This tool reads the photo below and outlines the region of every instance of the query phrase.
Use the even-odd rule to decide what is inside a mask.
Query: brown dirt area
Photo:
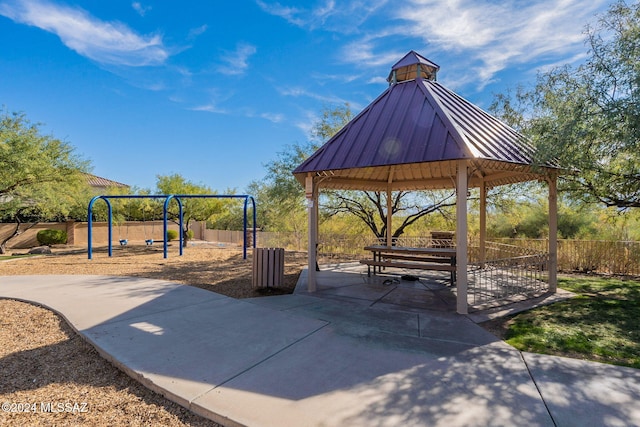
[[[218,426],[214,422],[203,418],[151,391],[123,373],[104,359],[56,314],[37,306],[10,300],[0,300],[0,403],[7,402],[9,406],[0,411],[0,426],[44,425],[69,426],[81,425],[110,426],[126,425],[131,426],[161,425],[166,426]],[[106,248],[94,249],[93,260],[88,260],[86,250],[70,248],[57,248],[52,255],[16,259],[0,262],[0,275],[80,274],[133,276],[167,280],[194,286],[237,298],[243,298],[292,292],[302,268],[306,266],[306,254],[287,252],[285,256],[285,282],[280,288],[263,290],[254,290],[251,285],[252,267],[251,258],[244,260],[240,249],[215,247],[211,245],[200,245],[184,248],[184,256],[178,256],[178,248],[171,247],[167,259],[163,258],[162,247],[130,246],[114,248],[113,257],[108,257]],[[45,413],[48,402],[53,410]]]

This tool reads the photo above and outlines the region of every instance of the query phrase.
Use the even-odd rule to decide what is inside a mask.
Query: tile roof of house
[[[125,188],[129,188],[129,185],[124,184],[116,181],[111,180],[94,175],[93,174],[85,173],[85,176],[89,185],[93,187],[103,188],[116,187]]]

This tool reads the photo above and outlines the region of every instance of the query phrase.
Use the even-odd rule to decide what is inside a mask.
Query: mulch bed
[[[0,412],[0,426],[46,425],[67,426],[88,425],[103,426],[146,426],[151,425],[174,426],[218,426],[213,422],[199,416],[146,388],[106,361],[56,314],[35,305],[9,300],[0,300],[0,403],[7,403]],[[15,259],[0,263],[0,275],[83,274],[133,276],[167,280],[213,291],[236,298],[255,297],[293,292],[301,269],[306,266],[306,254],[287,253],[285,257],[285,282],[278,288],[254,289],[251,284],[251,259],[243,260],[241,250],[206,246],[185,248],[183,257],[177,255],[177,248],[173,247],[167,259],[163,258],[161,248],[140,245],[114,248],[114,257],[107,257],[106,248],[95,249],[92,261],[88,260],[86,252],[75,248],[57,248],[52,255]]]

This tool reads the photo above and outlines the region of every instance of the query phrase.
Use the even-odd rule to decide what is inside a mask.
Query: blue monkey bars
[[[249,199],[251,200],[253,213],[253,247],[256,248],[256,207],[254,197],[247,195],[200,195],[181,194],[177,195],[102,195],[93,197],[88,205],[88,259],[92,259],[93,246],[92,244],[93,222],[93,206],[97,200],[104,200],[107,205],[108,215],[108,256],[112,257],[112,228],[113,224],[112,209],[110,199],[164,199],[163,212],[163,253],[164,258],[168,258],[168,243],[167,239],[168,223],[168,207],[172,199],[175,199],[179,207],[179,241],[180,245],[179,254],[183,256],[183,208],[182,199],[193,198],[233,198],[244,199],[243,228],[243,259],[247,258],[247,212]]]

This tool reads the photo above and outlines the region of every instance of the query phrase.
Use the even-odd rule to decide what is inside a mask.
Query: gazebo
[[[468,238],[467,209],[469,188],[480,188],[480,219],[479,258],[484,261],[486,246],[486,197],[488,188],[533,180],[542,180],[548,183],[549,201],[548,287],[550,292],[555,292],[557,284],[557,203],[556,180],[558,169],[549,164],[535,166],[533,158],[535,150],[521,134],[437,82],[438,65],[411,50],[393,66],[388,77],[389,87],[377,98],[292,172],[305,189],[308,209],[308,292],[315,292],[317,288],[315,271],[318,234],[318,196],[321,189],[362,190],[387,192],[387,212],[391,211],[391,191],[455,188],[456,192],[456,272],[457,312],[465,315],[468,311],[467,291],[468,281]],[[387,215],[387,246],[391,246],[391,215]]]

